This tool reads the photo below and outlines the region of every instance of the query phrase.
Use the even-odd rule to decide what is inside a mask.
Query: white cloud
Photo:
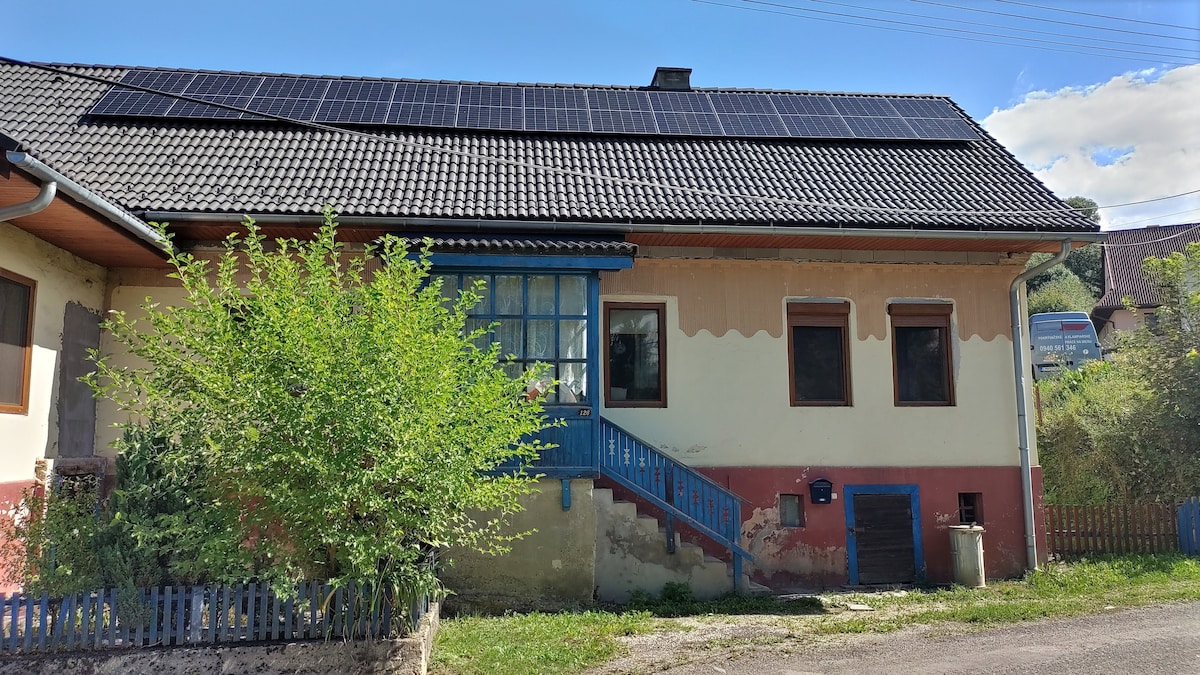
[[[1027,94],[1022,102],[1010,108],[997,110],[982,121],[986,129],[1012,152],[1061,198],[1079,194],[1104,205],[1133,202],[1200,189],[1200,64],[1163,71],[1142,71],[1115,77],[1107,82],[1049,92],[1037,91]],[[1200,194],[1177,199],[1102,211],[1104,228],[1200,221]]]

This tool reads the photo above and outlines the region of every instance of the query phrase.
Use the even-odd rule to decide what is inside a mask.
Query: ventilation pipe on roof
[[[691,91],[690,78],[693,69],[687,68],[663,67],[659,66],[656,70],[650,87],[662,90]]]
[[[1022,488],[1025,533],[1027,552],[1027,569],[1035,571],[1039,567],[1031,469],[1030,435],[1028,425],[1027,400],[1030,366],[1027,359],[1028,349],[1025,344],[1022,328],[1023,313],[1020,301],[1020,290],[1027,280],[1061,263],[1071,251],[1071,239],[1061,240],[1061,251],[1047,261],[1023,272],[1014,279],[1010,286],[1010,312],[1014,366],[1014,379],[1016,394],[1018,439]]]
[[[38,213],[48,207],[52,202],[57,192],[58,184],[54,181],[47,181],[42,183],[39,193],[31,200],[0,209],[0,222],[8,221]]]

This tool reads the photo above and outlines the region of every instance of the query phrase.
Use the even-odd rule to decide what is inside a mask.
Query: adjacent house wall
[[[1116,338],[1115,332],[1136,330],[1144,325],[1146,316],[1155,312],[1154,308],[1135,308],[1131,310],[1127,309],[1114,310],[1109,318],[1101,326],[1097,337],[1104,346],[1112,346]]]
[[[755,561],[751,568],[755,579],[775,586],[816,581],[838,583],[847,580],[847,524],[844,504],[812,505],[807,483],[821,477],[833,481],[835,495],[847,485],[916,485],[920,490],[922,537],[927,571],[932,579],[950,578],[947,525],[958,524],[958,492],[983,494],[988,575],[1019,575],[1025,563],[1008,300],[1009,284],[1023,268],[1024,260],[996,257],[989,264],[863,263],[720,259],[637,259],[634,269],[602,275],[601,302],[637,301],[666,303],[667,408],[604,408],[602,415],[685,463],[698,468],[749,502],[743,533]],[[809,298],[849,300],[851,407],[790,406],[785,304]],[[952,301],[954,407],[901,407],[894,404],[893,363],[888,303],[899,299]],[[782,528],[778,511],[778,494],[801,494],[808,522],[801,528]]]

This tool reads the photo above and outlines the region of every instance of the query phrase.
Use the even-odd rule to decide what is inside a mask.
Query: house
[[[1148,320],[1152,321],[1155,311],[1161,304],[1159,291],[1143,274],[1143,263],[1147,257],[1165,257],[1175,252],[1183,252],[1188,244],[1200,241],[1200,223],[1165,226],[1156,226],[1110,231],[1106,233],[1102,257],[1105,285],[1104,292],[1092,311],[1092,318],[1102,344],[1111,345],[1116,331],[1132,330],[1142,326]]]
[[[65,444],[62,389],[80,364],[66,356],[69,331],[59,329],[63,306],[134,311],[146,296],[168,303],[179,297],[146,230],[149,221],[168,221],[177,243],[205,255],[249,213],[272,236],[310,236],[323,203],[339,210],[342,239],[359,247],[386,233],[434,238],[434,269],[453,288],[482,278],[490,291],[480,318],[499,321],[496,339],[521,362],[551,362],[561,384],[548,401],[550,414],[566,421],[546,434],[559,447],[540,456],[541,488],[516,525],[539,530],[500,561],[461,555],[450,584],[502,602],[586,603],[682,580],[701,595],[725,592],[744,580],[771,586],[946,581],[952,576],[948,525],[983,524],[988,575],[1015,576],[1044,556],[1039,466],[1029,420],[1024,316],[1023,265],[1033,251],[1066,251],[1099,238],[1095,225],[1071,211],[947,97],[692,88],[687,69],[659,69],[649,87],[444,82],[8,62],[0,66],[0,131],[15,141],[0,181],[0,208],[23,203],[57,175],[62,189],[45,212],[10,216],[0,231],[0,266],[10,283],[36,294],[30,405],[0,414],[6,481],[28,482],[35,457],[106,456],[117,417],[103,402],[71,432],[87,438]]]

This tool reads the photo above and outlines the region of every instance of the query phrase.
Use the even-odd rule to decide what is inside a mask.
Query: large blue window
[[[477,282],[483,282],[482,301],[473,309],[467,326],[469,330],[496,324],[486,342],[499,341],[506,368],[516,377],[536,361],[551,364],[549,378],[559,380],[558,388],[547,397],[547,404],[591,406],[588,396],[587,336],[588,332],[588,276],[579,274],[461,273],[438,273],[433,276],[442,280],[442,293],[448,298],[455,298],[460,290],[473,288]],[[527,386],[532,391],[535,387],[549,388],[547,383],[529,382]]]

